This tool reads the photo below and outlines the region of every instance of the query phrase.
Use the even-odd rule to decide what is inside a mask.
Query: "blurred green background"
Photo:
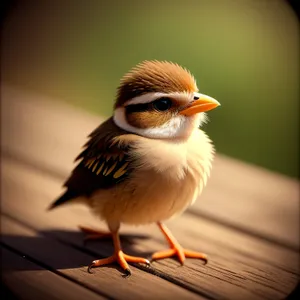
[[[294,177],[299,177],[299,40],[298,19],[287,2],[278,0],[238,0],[134,1],[69,0],[59,1],[27,1],[15,1],[6,17],[2,31],[1,62],[2,81],[41,92],[83,108],[97,114],[109,116],[112,112],[112,106],[120,77],[138,62],[147,59],[170,60],[187,67],[195,75],[201,92],[213,96],[221,102],[222,106],[209,114],[211,121],[204,128],[214,141],[217,151]]]

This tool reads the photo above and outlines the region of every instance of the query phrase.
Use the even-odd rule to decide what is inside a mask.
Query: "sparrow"
[[[164,224],[165,221],[183,212],[197,199],[206,183],[210,172],[215,151],[211,140],[199,127],[207,121],[206,112],[217,107],[221,104],[211,97],[199,93],[195,79],[188,70],[173,62],[152,60],[141,62],[124,75],[117,90],[113,115],[91,133],[82,151],[74,161],[78,163],[64,184],[65,192],[48,208],[52,209],[65,203],[82,203],[90,208],[92,213],[106,222],[109,232],[103,232],[84,227],[79,227],[87,235],[86,239],[93,239],[111,236],[114,244],[114,253],[110,257],[93,261],[88,268],[89,273],[92,268],[118,262],[127,276],[131,274],[128,263],[144,263],[150,266],[150,261],[145,258],[128,255],[122,251],[119,234],[121,224],[141,225],[156,223],[164,235],[169,245],[169,249],[157,252],[152,255],[152,261],[176,256],[182,265],[186,258],[197,258],[207,261],[207,256],[203,253],[187,250],[182,247]]]

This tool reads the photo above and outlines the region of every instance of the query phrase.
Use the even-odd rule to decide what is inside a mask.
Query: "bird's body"
[[[89,206],[95,215],[106,221],[114,239],[115,247],[121,249],[117,234],[121,223],[139,225],[157,222],[166,236],[182,262],[184,258],[183,248],[179,249],[174,246],[177,242],[166,231],[161,222],[167,220],[183,211],[194,202],[203,189],[209,175],[214,152],[211,141],[199,127],[205,119],[204,112],[215,107],[220,104],[210,97],[199,94],[194,79],[190,73],[176,64],[155,61],[143,63],[123,77],[114,110],[114,116],[110,118],[91,133],[83,151],[78,157],[79,163],[65,184],[67,190],[51,207],[55,207],[65,202],[79,201]],[[117,250],[114,256],[103,261],[99,260],[94,262],[92,266],[102,265],[116,260],[128,271],[128,266],[122,262]],[[148,262],[144,259],[127,257],[126,261],[143,262]],[[196,257],[203,257],[197,254],[187,251],[185,256]],[[168,257],[169,253],[158,254],[156,258]]]
[[[134,170],[126,179],[113,188],[99,190],[92,194],[87,200],[95,214],[102,217],[107,223],[124,223],[138,225],[167,220],[171,217],[181,212],[196,199],[206,182],[210,169],[213,152],[211,143],[203,131],[195,130],[187,141],[178,141],[152,140],[138,136],[132,139],[129,134],[122,136],[122,142],[131,145],[130,156],[138,159],[133,159],[132,164]],[[111,170],[112,174],[118,170]]]

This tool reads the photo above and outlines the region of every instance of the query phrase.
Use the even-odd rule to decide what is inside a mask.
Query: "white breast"
[[[96,213],[109,222],[120,222],[132,224],[143,224],[166,220],[186,209],[188,205],[194,202],[198,195],[200,194],[209,174],[213,155],[213,148],[208,138],[205,133],[197,129],[191,136],[188,141],[175,143],[162,140],[156,140],[142,139],[136,147],[134,154],[137,158],[134,172],[130,179],[112,190],[100,191],[93,196],[93,206]]]

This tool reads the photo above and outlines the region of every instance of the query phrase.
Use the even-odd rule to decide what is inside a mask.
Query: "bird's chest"
[[[209,175],[214,150],[210,140],[203,131],[196,130],[187,141],[183,142],[151,141],[147,140],[137,146],[137,150],[134,156],[136,157],[135,168],[137,177],[139,173],[144,174],[148,171],[150,179],[156,177],[164,181],[172,183],[174,189],[177,189],[173,185],[179,182],[183,184],[194,183],[198,185],[202,178]],[[148,179],[146,176],[145,180]]]
[[[207,177],[209,173],[213,151],[210,142],[204,133],[194,137],[188,143],[183,143],[173,144],[161,141],[146,141],[136,147],[134,166],[134,170],[128,179],[114,189],[101,192],[101,199],[106,199],[102,201],[95,201],[102,217],[109,221],[117,221],[130,224],[145,224],[168,219],[186,209],[198,196],[206,182]]]
[[[182,143],[174,144],[159,141],[156,143],[150,143],[139,146],[137,161],[135,171],[125,187],[125,194],[130,195],[131,200],[126,203],[126,208],[123,214],[123,220],[139,223],[153,222],[167,219],[179,213],[195,200],[205,183],[209,173],[212,148],[208,140],[202,140],[202,150],[194,144],[188,143]],[[201,140],[196,140],[196,144],[201,145]]]

